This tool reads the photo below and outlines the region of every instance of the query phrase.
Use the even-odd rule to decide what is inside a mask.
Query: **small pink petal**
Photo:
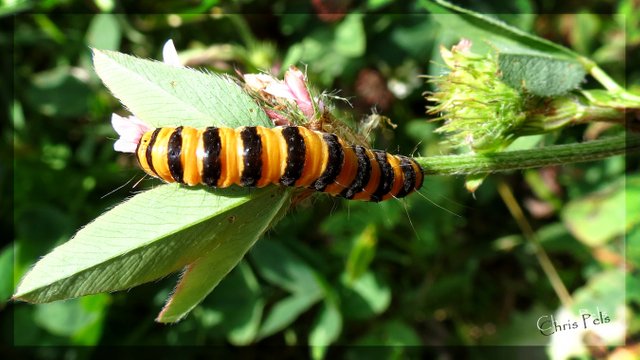
[[[179,58],[179,57],[173,42],[170,38],[163,47],[163,62],[169,65],[176,67],[183,67],[182,63]]]
[[[243,77],[246,84],[249,88],[256,91],[260,91],[264,90],[267,86],[271,84],[276,84],[280,81],[270,75],[264,74],[245,74]]]
[[[135,153],[137,148],[137,144],[134,144],[123,139],[118,139],[114,144],[114,150],[118,152],[129,153]]]
[[[293,66],[285,73],[285,83],[290,89],[300,110],[308,117],[313,116],[314,111],[312,101],[307,87],[305,75],[300,70]]]
[[[275,83],[267,86],[264,90],[267,93],[275,97],[279,98],[283,98],[296,101],[295,95],[287,85],[283,83]]]
[[[269,117],[272,121],[274,125],[279,126],[287,126],[292,125],[289,119],[284,116],[280,113],[276,111],[270,109],[266,109],[264,110]]]
[[[120,137],[114,145],[114,150],[121,152],[132,153],[134,152],[142,136],[145,132],[149,131],[153,128],[134,116],[122,117],[114,113],[112,116],[112,125],[114,129]]]
[[[284,78],[285,83],[292,91],[296,98],[310,102],[311,101],[309,93],[306,84],[306,79],[304,74],[300,70],[293,66],[291,66],[286,72]]]
[[[312,104],[309,102],[302,101],[300,100],[296,100],[298,105],[298,106],[303,114],[308,118],[309,118],[313,117],[314,113],[314,109]]]
[[[452,49],[453,52],[467,52],[471,49],[472,45],[472,41],[468,39],[464,38],[462,38],[459,42],[459,43],[453,46]]]

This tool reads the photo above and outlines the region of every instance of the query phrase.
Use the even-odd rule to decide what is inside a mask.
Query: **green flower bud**
[[[514,89],[502,81],[496,54],[479,55],[471,52],[471,42],[463,39],[449,51],[443,46],[440,51],[444,62],[450,71],[445,75],[428,77],[430,82],[438,89],[434,92],[426,92],[426,99],[436,104],[428,108],[428,114],[439,114],[438,120],[444,120],[444,124],[436,132],[448,134],[446,142],[455,147],[467,147],[476,152],[493,152],[502,150],[518,137],[555,131],[569,125],[595,121],[603,121],[625,124],[625,112],[638,108],[636,99],[626,93],[622,94],[609,92],[602,90],[576,90],[559,96],[547,97],[535,96],[523,90]]]
[[[526,100],[519,92],[501,81],[497,61],[493,54],[480,55],[470,52],[471,42],[463,39],[459,44],[453,47],[450,51],[442,46],[441,55],[450,72],[442,76],[430,77],[429,81],[436,85],[437,91],[428,93],[426,99],[437,104],[428,109],[429,114],[441,114],[438,118],[446,122],[436,132],[449,134],[447,141],[454,147],[468,146],[475,152],[487,152],[500,150],[509,145],[518,135],[518,130],[523,124],[526,118],[525,109]]]

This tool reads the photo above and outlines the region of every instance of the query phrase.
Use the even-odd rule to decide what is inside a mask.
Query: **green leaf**
[[[624,188],[626,203],[625,201],[626,209],[626,229],[629,229],[633,227],[640,226],[640,203],[636,200],[640,198],[640,173],[636,173],[625,177],[625,184]]]
[[[5,246],[0,253],[0,310],[3,308],[13,292],[14,288],[14,280],[12,276],[14,271],[13,267],[14,261],[14,246],[12,243],[11,245]]]
[[[251,125],[273,126],[266,115],[250,97],[230,78],[201,72],[193,69],[173,67],[160,62],[141,59],[115,52],[94,49],[94,64],[96,72],[111,91],[135,116],[155,127],[182,125],[197,127],[216,126],[237,127]]]
[[[211,292],[218,284],[238,263],[266,230],[288,200],[287,196],[282,195],[282,189],[272,190],[270,196],[262,196],[248,204],[235,207],[230,215],[234,220],[230,221],[233,226],[222,227],[215,234],[216,247],[192,263],[187,266],[174,292],[156,320],[164,323],[178,321],[185,316]]]
[[[381,346],[387,346],[390,351],[397,346],[399,348],[407,346],[418,346],[422,344],[420,338],[414,329],[404,322],[394,319],[373,328],[364,336],[358,341],[358,345]],[[386,358],[398,358],[396,357],[383,357]]]
[[[277,302],[268,314],[259,331],[259,339],[273,334],[287,327],[302,313],[306,311],[323,297],[323,288],[316,278],[314,270],[304,261],[281,244],[264,238],[251,252],[250,256],[259,274],[265,279],[275,285],[292,293],[293,294]]]
[[[45,240],[52,243],[57,243],[66,240],[73,231],[72,222],[68,213],[53,205],[35,201],[17,210],[15,216],[15,228],[19,238],[22,240],[37,244],[38,241]],[[41,226],[33,226],[34,222]]]
[[[264,278],[273,284],[278,286],[292,293],[303,293],[312,296],[317,296],[322,293],[322,289],[316,280],[316,276],[313,269],[304,261],[281,244],[267,239],[265,239],[258,243],[250,254],[251,258],[255,264],[258,273]]]
[[[599,15],[592,13],[582,12],[582,13],[567,15],[567,21],[570,22],[571,29],[568,35],[571,46],[579,52],[583,54],[592,54],[594,46],[598,41],[598,35],[602,30],[602,24]]]
[[[100,12],[105,13],[107,13],[112,12],[115,5],[113,0],[95,0],[94,2],[97,7],[99,8]]]
[[[626,275],[625,278],[625,287],[626,291],[625,294],[627,303],[631,303],[640,304],[640,278],[636,276],[630,276]]]
[[[589,279],[588,283],[574,292],[572,295],[574,301],[571,307],[572,314],[579,315],[586,311],[597,316],[598,312],[606,313],[615,321],[623,322],[619,317],[620,313],[619,311],[623,309],[625,300],[625,279],[626,275],[622,269],[614,268],[597,274]]]
[[[301,314],[306,311],[312,306],[319,301],[320,297],[318,294],[296,293],[276,303],[273,307],[264,321],[259,331],[258,336],[259,339],[264,338],[284,329],[288,326]]]
[[[391,229],[407,220],[406,212],[400,202],[390,201],[381,202],[376,206],[372,207],[369,203],[357,201],[349,203],[349,208],[345,207],[333,213],[334,216],[328,217],[321,223],[321,229],[324,233],[328,234],[338,242],[344,241],[347,244],[353,243],[369,224],[373,223],[378,225],[378,230],[383,231]]]
[[[36,307],[34,320],[39,326],[56,335],[70,338],[71,344],[88,346],[97,344],[102,332],[102,324],[109,302],[110,296],[105,294],[96,295],[72,300],[64,302],[58,302],[47,304],[42,304]]]
[[[24,1],[12,1],[14,2],[5,1],[0,9],[0,16],[5,17],[31,10],[35,4],[30,2]]]
[[[324,358],[328,346],[336,341],[340,334],[342,327],[342,318],[338,308],[335,303],[329,301],[325,301],[322,306],[309,334],[309,345],[312,346],[312,359],[320,359]]]
[[[350,283],[352,283],[368,270],[369,265],[374,258],[377,245],[377,238],[376,229],[374,224],[369,224],[364,230],[356,239],[347,259],[346,272]]]
[[[577,239],[589,246],[599,246],[624,233],[633,226],[640,223],[640,206],[637,201],[630,201],[627,208],[623,205],[627,199],[640,199],[640,175],[626,177],[626,190],[624,182],[620,181],[610,185],[596,192],[570,202],[565,206],[562,212],[562,218],[567,227]]]
[[[366,0],[366,5],[368,10],[375,10],[383,7],[393,2],[392,0]]]
[[[465,186],[466,190],[470,193],[475,193],[477,190],[482,184],[486,178],[487,178],[488,174],[472,174],[465,177]]]
[[[634,224],[631,228],[626,235],[626,250],[627,266],[631,266],[635,268],[640,267],[640,224]],[[626,201],[630,202],[629,197]],[[634,216],[638,216],[635,213]]]
[[[420,4],[433,14],[434,19],[441,24],[443,28],[456,33],[458,38],[462,37],[472,40],[476,49],[482,47],[488,50],[500,49],[500,52],[536,54],[560,59],[571,60],[581,59],[580,55],[569,49],[506,24],[494,18],[459,7],[442,0],[421,0]]]
[[[559,211],[562,207],[562,201],[558,195],[554,191],[549,184],[545,180],[541,172],[537,170],[525,170],[524,177],[527,183],[533,192],[538,198],[546,203],[552,207],[554,211]]]
[[[243,322],[238,322],[236,326],[229,330],[228,335],[230,342],[235,345],[247,345],[254,341],[257,336],[259,330],[261,317],[263,313],[264,305],[264,301],[261,295],[261,290],[257,279],[249,266],[245,263],[238,267],[239,272],[242,274],[243,284],[246,288],[249,297],[246,301],[247,305],[242,314],[236,314],[242,316]],[[236,307],[237,303],[233,302],[228,305]]]
[[[347,316],[352,318],[363,319],[378,315],[385,311],[389,306],[391,302],[391,292],[389,286],[372,272],[368,272],[359,277],[355,282],[349,283],[344,272],[340,282],[345,286],[344,293],[341,297],[343,300],[343,313]]]
[[[257,239],[276,219],[289,199],[287,190],[279,187],[256,190],[233,188],[222,190],[182,187],[171,183],[137,195],[103,215],[80,231],[69,241],[46,256],[24,277],[14,297],[25,301],[44,302],[102,292],[124,289],[157,279],[189,265],[175,292],[159,317],[158,321],[176,321],[184,316],[207,295],[236,264]],[[198,127],[214,125],[235,127],[245,125],[272,126],[267,117],[239,86],[227,78],[132,57],[114,52],[94,50],[95,69],[111,90],[133,113],[153,126],[184,125]]]
[[[344,74],[347,67],[359,61],[366,50],[366,35],[361,14],[348,14],[336,27],[319,27],[313,30],[299,42],[291,45],[286,54],[281,67],[285,69],[300,62],[314,64],[314,72],[319,75],[316,80],[328,87],[335,78]]]
[[[52,117],[75,117],[86,116],[91,93],[88,86],[84,81],[73,74],[72,69],[68,66],[59,66],[50,70],[44,71],[34,75],[26,91],[26,98],[28,103],[32,108],[36,109],[44,115]]]
[[[206,328],[215,325],[217,333],[226,335],[230,343],[238,346],[251,344],[255,339],[259,329],[265,303],[262,296],[260,286],[255,275],[246,261],[241,261],[220,283],[215,293],[207,298],[198,309],[194,311],[194,318],[201,313],[206,315],[201,320],[202,326]]]
[[[505,150],[508,151],[527,150],[532,149],[539,145],[544,139],[544,135],[540,134],[540,135],[521,136],[514,140]]]
[[[569,91],[577,88],[582,82],[586,74],[584,67],[579,61],[555,59],[545,56],[540,56],[524,54],[518,54],[500,53],[498,59],[499,69],[502,75],[502,80],[511,87],[520,91],[530,93],[538,96],[547,97],[561,95]]]
[[[549,338],[541,335],[536,325],[540,317],[554,312],[536,303],[531,308],[524,311],[514,310],[510,316],[508,322],[496,328],[496,332],[480,339],[482,345],[493,346],[543,346],[549,344]]]
[[[115,15],[111,14],[96,14],[93,18],[87,31],[86,42],[89,47],[102,49],[105,50],[115,50],[120,47],[121,31],[118,21]]]
[[[242,227],[253,227],[255,231],[264,231],[262,217],[272,217],[275,210],[289,199],[281,187],[273,187],[256,191],[234,188],[222,190],[209,190],[180,187],[176,184],[168,184],[142,193],[117,206],[80,230],[72,239],[58,247],[39,261],[20,283],[14,297],[28,302],[45,302],[102,292],[129,288],[167,275],[213,251],[231,239],[237,242],[253,242],[254,238],[235,238],[231,236]],[[238,246],[238,251],[246,251],[244,246]],[[254,227],[253,221],[258,221],[261,225]]]
[[[336,29],[335,37],[333,40],[333,46],[336,52],[346,57],[359,57],[364,54],[366,47],[366,36],[362,20],[362,14],[356,13],[351,13],[345,17]]]

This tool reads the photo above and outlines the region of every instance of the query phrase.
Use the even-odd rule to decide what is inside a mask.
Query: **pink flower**
[[[295,101],[301,111],[307,118],[311,118],[314,113],[310,95],[306,83],[306,77],[300,70],[293,66],[285,73],[284,82],[278,81],[279,82],[267,85],[264,91],[270,95]]]
[[[462,52],[469,52],[472,46],[472,41],[468,39],[464,38],[462,38],[459,42],[459,43],[453,46],[452,49],[453,52],[457,51]]]
[[[285,83],[289,88],[298,106],[305,116],[311,118],[314,113],[313,105],[310,94],[307,87],[306,76],[298,68],[291,66],[285,74]]]
[[[243,77],[246,84],[249,88],[255,91],[264,91],[266,87],[270,85],[275,83],[279,83],[280,81],[273,77],[267,74],[244,74]]]
[[[261,91],[277,98],[290,100],[295,102],[303,114],[310,119],[314,116],[314,108],[312,99],[307,86],[307,79],[303,72],[293,66],[286,71],[284,78],[284,82],[266,74],[248,74],[244,75],[244,80],[248,87],[256,91]]]
[[[291,121],[285,116],[279,112],[271,109],[264,109],[265,112],[268,116],[273,122],[274,125],[279,126],[288,126],[292,125]]]
[[[114,113],[111,122],[114,129],[120,137],[114,145],[114,150],[127,153],[134,153],[141,138],[144,133],[152,129],[149,125],[143,122],[134,116],[122,117]]]

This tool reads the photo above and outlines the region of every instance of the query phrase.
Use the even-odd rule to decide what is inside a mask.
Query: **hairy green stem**
[[[625,154],[640,153],[640,135],[622,135],[605,139],[573,144],[547,146],[543,148],[536,149],[502,152],[490,154],[470,154],[437,156],[414,158],[423,167],[425,175],[472,175],[557,165],[598,160],[617,155]]]

